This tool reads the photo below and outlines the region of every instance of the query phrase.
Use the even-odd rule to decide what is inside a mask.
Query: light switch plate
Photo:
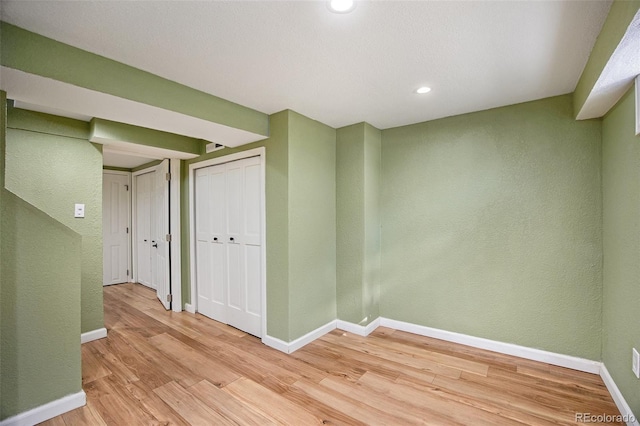
[[[637,378],[640,378],[640,355],[637,350],[634,347],[632,350],[632,370]]]
[[[75,218],[84,218],[85,216],[85,204],[75,204],[75,208],[74,215]]]

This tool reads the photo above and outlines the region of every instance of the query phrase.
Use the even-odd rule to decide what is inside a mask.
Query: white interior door
[[[214,319],[228,324],[257,336],[261,337],[262,300],[261,287],[262,277],[261,216],[262,202],[260,157],[246,159],[196,170],[195,181],[196,278],[198,311]]]
[[[151,214],[152,192],[152,186],[155,176],[155,172],[151,172],[136,176],[136,225],[135,229],[136,253],[136,278],[138,282],[147,286],[152,287],[151,269]]]
[[[130,174],[103,172],[103,285],[123,283],[128,281],[130,252],[129,247],[129,225],[130,199],[129,194]]]
[[[170,245],[167,237],[170,233],[169,224],[169,182],[166,177],[169,172],[169,159],[164,159],[161,164],[157,166],[153,177],[155,181],[152,200],[151,229],[151,272],[152,286],[156,289],[158,298],[166,309],[170,309],[170,265],[169,261],[170,257]]]

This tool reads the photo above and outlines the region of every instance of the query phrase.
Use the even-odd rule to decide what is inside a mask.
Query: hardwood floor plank
[[[159,397],[189,423],[196,425],[203,425],[212,424],[221,425],[234,425],[235,423],[211,409],[204,403],[192,395],[178,384],[173,381],[153,390]]]
[[[263,387],[257,383],[245,378],[240,378],[224,388],[224,391],[238,399],[250,404],[264,415],[270,418],[277,423],[288,425],[302,425],[323,424],[322,419],[313,415],[302,407],[293,403],[284,397],[274,392]]]
[[[234,397],[230,394],[220,389],[206,380],[204,380],[188,388],[189,392],[202,401],[209,407],[225,417],[241,425],[252,425],[256,426],[265,425],[276,425],[274,421],[255,410],[249,405]]]
[[[197,375],[208,380],[220,388],[238,379],[240,375],[236,373],[218,361],[215,357],[206,355],[202,353],[166,334],[162,334],[149,339],[151,343],[168,357],[172,358]]]

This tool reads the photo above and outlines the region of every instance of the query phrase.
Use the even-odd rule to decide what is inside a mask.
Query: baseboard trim
[[[601,377],[612,397],[616,405],[626,422],[627,426],[640,426],[638,419],[634,414],[607,369],[604,363],[601,363],[601,365],[599,373]]]
[[[264,344],[285,353],[290,354],[328,333],[336,328],[337,320],[333,320],[328,323],[288,343],[280,339],[267,335],[261,340]]]
[[[380,318],[380,325],[386,327],[447,341],[461,344],[477,348],[550,364],[585,372],[596,374],[600,373],[600,362],[567,355],[511,344],[438,329],[386,318]]]
[[[86,395],[84,391],[66,396],[17,415],[0,421],[0,426],[20,426],[35,425],[72,410],[86,405]]]
[[[185,303],[184,307],[187,312],[194,314],[196,313],[194,305],[186,303]]]
[[[107,337],[107,329],[103,327],[103,328],[98,329],[87,332],[81,334],[81,342],[82,344]]]
[[[364,326],[341,320],[337,320],[337,328],[341,330],[346,331],[350,333],[365,337],[372,333],[380,324],[380,318],[377,318],[366,326]]]

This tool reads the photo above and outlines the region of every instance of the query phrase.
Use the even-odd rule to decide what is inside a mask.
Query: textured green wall
[[[635,414],[640,416],[640,382],[631,371],[631,351],[633,347],[640,350],[640,331],[637,326],[640,322],[640,278],[640,216],[640,137],[635,136],[635,111],[633,90],[632,88],[608,114],[603,121],[602,135],[603,141],[603,246],[604,254],[603,277],[603,334],[602,359],[611,375]]]
[[[268,116],[263,113],[180,84],[112,60],[65,44],[6,23],[1,21],[0,28],[3,45],[1,53],[1,64],[7,67],[38,75],[104,93],[154,106],[251,132],[260,135],[268,136]]]
[[[3,189],[0,227],[2,231],[1,249],[2,257],[2,303],[1,307],[2,325],[1,359],[2,397],[0,404],[0,420],[4,419],[63,397],[81,391],[80,311],[81,269],[81,236],[7,191]],[[8,157],[10,167],[12,159]]]
[[[337,129],[336,185],[337,215],[337,281],[336,285],[337,301],[337,315],[339,319],[362,325],[366,325],[379,316],[380,254],[380,209],[381,131],[365,123],[361,123]]]
[[[596,360],[600,360],[601,336],[602,265],[600,168],[601,144],[601,123],[597,121],[574,122],[571,94],[553,98],[382,131],[382,257],[381,316],[446,330]]]
[[[266,238],[267,250],[267,324],[268,334],[286,341],[289,336],[289,318],[288,239],[288,151],[289,111],[284,111],[270,116],[270,137],[265,140],[237,148],[228,148],[201,156],[192,160],[184,161],[182,165],[182,194],[181,209],[182,225],[181,229],[182,239],[182,283],[183,301],[188,304],[191,299],[190,290],[190,244],[189,225],[190,221],[189,202],[188,165],[210,159],[263,146],[266,150],[266,210],[267,232]]]
[[[81,239],[79,235],[4,189],[5,163],[6,93],[0,92],[0,342],[0,420],[4,419],[81,390],[80,329]]]
[[[87,123],[29,111],[10,109],[8,116],[6,187],[15,194],[81,235],[82,245],[81,331],[86,332],[104,327],[102,299],[102,163],[101,146],[92,144],[87,139]],[[86,215],[82,220],[73,217],[74,203],[84,203]]]
[[[289,112],[289,178],[288,183],[289,217],[289,340],[295,339],[335,319],[336,315],[336,133],[335,129],[294,112]]]
[[[591,51],[589,58],[575,89],[574,94],[574,115],[576,116],[582,108],[594,86],[618,45],[622,39],[629,25],[640,8],[640,0],[615,0],[612,5],[606,20]]]

